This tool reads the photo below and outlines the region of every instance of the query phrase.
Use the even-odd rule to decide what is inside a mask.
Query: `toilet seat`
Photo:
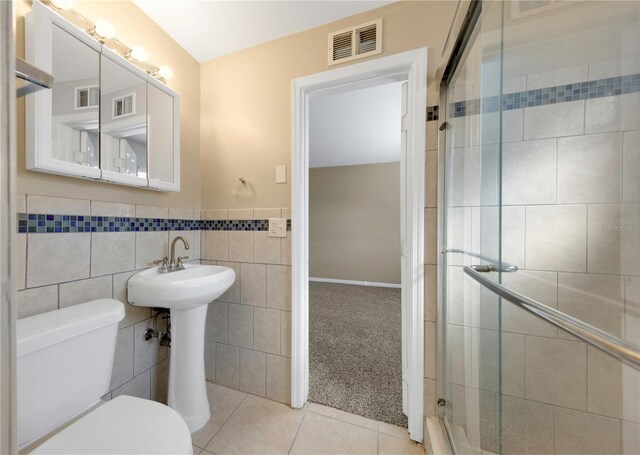
[[[177,412],[165,405],[149,400],[127,396],[120,396],[99,407],[61,431],[36,448],[31,454],[125,454],[129,455],[140,454],[171,454],[192,455],[192,446],[191,437],[187,425]]]

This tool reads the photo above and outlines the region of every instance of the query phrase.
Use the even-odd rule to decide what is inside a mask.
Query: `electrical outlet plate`
[[[286,230],[287,220],[284,218],[270,218],[269,221],[269,237],[282,238],[286,238]]]

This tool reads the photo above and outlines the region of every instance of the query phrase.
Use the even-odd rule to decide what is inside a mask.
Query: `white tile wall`
[[[521,142],[505,143],[503,147],[503,197],[502,202],[506,205],[555,204],[556,200],[556,138]]]
[[[526,108],[524,114],[524,140],[580,135],[584,133],[584,101],[569,102]]]
[[[527,269],[554,271],[567,271],[586,272],[586,252],[587,248],[586,229],[587,217],[585,205],[549,205],[547,206],[526,206],[526,256],[525,263]]]
[[[621,150],[622,136],[620,132],[558,139],[558,203],[596,203],[619,202],[620,196]]]

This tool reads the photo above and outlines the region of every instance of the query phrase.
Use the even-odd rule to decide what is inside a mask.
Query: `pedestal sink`
[[[235,271],[229,267],[189,264],[185,264],[183,270],[178,270],[167,273],[159,273],[158,268],[152,268],[138,273],[131,277],[128,283],[128,299],[131,304],[138,306],[169,308],[171,313],[171,354],[169,380],[168,405],[179,413],[186,422],[191,432],[197,431],[210,419],[210,411],[207,397],[204,361],[204,337],[205,323],[208,304],[223,294],[235,282]]]

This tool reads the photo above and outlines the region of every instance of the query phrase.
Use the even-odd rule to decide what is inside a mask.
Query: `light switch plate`
[[[269,221],[269,237],[284,238],[286,237],[287,220],[284,218],[270,218]]]
[[[276,184],[286,183],[287,179],[286,172],[286,165],[279,165],[277,166],[276,167]]]

